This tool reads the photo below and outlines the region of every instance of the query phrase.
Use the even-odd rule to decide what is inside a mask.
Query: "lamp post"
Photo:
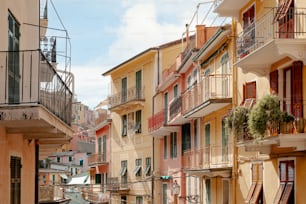
[[[174,196],[174,204],[178,204],[178,195],[180,192],[180,187],[176,180],[175,180],[172,188]]]

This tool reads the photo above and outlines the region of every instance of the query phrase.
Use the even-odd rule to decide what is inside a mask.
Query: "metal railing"
[[[95,154],[91,155],[88,159],[88,165],[91,166],[101,164],[106,163],[108,162],[106,156],[106,154],[101,153],[99,154]]]
[[[149,125],[149,132],[151,132],[158,129],[164,125],[165,123],[165,111],[163,108],[163,110],[154,115],[150,117],[148,121]]]
[[[181,113],[182,107],[182,98],[181,96],[176,98],[171,102],[170,101],[169,110],[169,117],[170,121],[176,116],[180,113]]]
[[[52,113],[69,125],[71,124],[72,98],[73,94],[67,85],[49,62],[39,50],[28,50],[26,51],[19,51],[15,52],[5,51],[0,52],[0,67],[3,73],[0,77],[0,106],[8,106],[15,105],[13,106],[26,105],[42,105],[48,109]]]
[[[219,168],[230,167],[232,166],[233,156],[233,150],[232,145],[228,143],[229,144],[223,145],[208,145],[204,147],[203,152],[204,152],[203,161],[204,168]]]
[[[188,150],[184,152],[183,157],[183,164],[184,168],[189,169],[201,169],[203,164],[203,149],[197,149],[193,150]]]
[[[263,46],[269,42],[274,39],[297,39],[306,38],[306,26],[305,28],[306,20],[306,8],[290,8],[287,13],[283,15],[276,12],[278,8],[272,8],[267,14],[255,21],[241,32],[238,36],[236,41],[237,51],[237,60],[241,59],[253,51]]]
[[[108,192],[104,192],[104,187],[100,184],[94,184],[96,185],[91,185],[84,187],[82,187],[82,195],[83,199],[92,203],[108,203],[110,200],[110,193]]]
[[[184,114],[190,111],[195,108],[211,99],[218,99],[231,98],[232,96],[232,75],[230,74],[215,74],[217,75],[213,75],[205,76],[201,81],[190,88],[186,90],[186,91],[182,96],[182,113]]]
[[[140,100],[144,100],[144,87],[143,87],[140,89],[135,86],[130,88],[125,91],[122,91],[116,94],[109,96],[109,104],[110,108],[112,108],[116,106],[124,104],[128,102]]]

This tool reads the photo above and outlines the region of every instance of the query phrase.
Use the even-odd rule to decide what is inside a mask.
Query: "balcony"
[[[65,190],[63,186],[59,186],[55,185],[57,186],[39,186],[39,203],[43,203],[48,204],[48,203],[52,204],[57,203],[67,204],[69,203],[71,199],[65,198],[64,192]]]
[[[241,146],[245,147],[245,150],[251,152],[259,152],[263,154],[271,154],[276,153],[287,152],[306,151],[306,120],[304,115],[304,118],[296,117],[295,116],[294,121],[284,122],[278,122],[270,123],[264,134],[262,139],[256,139],[249,133],[245,133],[246,137],[239,137],[244,139],[238,140],[237,146]],[[285,107],[290,108],[290,100],[283,99],[280,104],[280,107]],[[306,101],[303,101],[302,110],[306,111]]]
[[[158,87],[158,91],[163,91],[167,88],[180,76],[177,72],[176,70],[177,66],[177,65],[175,62],[171,67],[167,69],[162,72],[162,78],[161,82]]]
[[[214,1],[215,7],[214,12],[219,14],[220,16],[225,17],[238,17],[240,9],[244,7],[249,1],[241,0],[216,0]]]
[[[189,150],[184,152],[183,157],[183,165],[185,169],[202,169],[203,167],[203,149],[196,149],[194,150]]]
[[[95,166],[102,165],[110,163],[109,162],[106,157],[106,154],[100,153],[102,154],[95,154],[91,155],[88,159],[88,166]]]
[[[150,117],[148,121],[149,131],[150,134],[155,137],[160,138],[166,135],[168,135],[172,132],[175,132],[179,130],[179,126],[176,126],[168,125],[166,119],[167,121],[167,117],[164,108],[163,110]]]
[[[98,185],[91,185],[82,188],[82,195],[83,199],[91,203],[109,203],[110,201],[110,196],[109,192],[103,192],[103,188],[102,186],[97,184]]]
[[[111,111],[118,112],[122,111],[123,109],[136,107],[139,106],[143,106],[144,101],[145,101],[144,95],[145,91],[143,86],[141,89],[137,89],[136,87],[130,87],[132,88],[128,88],[126,91],[120,92],[111,96],[109,96],[109,108]]]
[[[189,89],[188,88],[182,96],[182,104],[183,102],[182,111],[184,117],[188,118],[192,118],[201,117],[205,115],[209,114],[226,106],[231,104],[232,98],[232,74],[222,74],[220,75],[211,75],[207,76],[201,81]]]
[[[108,191],[114,192],[116,193],[123,194],[128,193],[130,189],[129,190],[129,186],[128,183],[119,183],[119,177],[112,177],[108,179],[107,190]]]
[[[224,168],[232,167],[233,159],[233,151],[232,144],[228,144],[226,145],[210,145],[206,146],[203,150],[204,154],[203,161],[203,165],[204,169]]]
[[[174,99],[170,102],[169,109],[169,119],[168,124],[171,125],[177,125],[186,123],[188,121],[187,119],[183,117],[182,112],[182,98],[181,96]]]
[[[61,78],[53,67],[39,50],[32,50],[34,51],[0,52],[0,68],[2,72],[0,76],[0,124],[6,127],[8,134],[24,134],[24,139],[40,139],[41,148],[45,145],[53,146],[69,143],[70,136],[72,135],[72,131],[70,127],[71,119],[71,113],[72,93],[65,82]]]
[[[305,65],[306,59],[306,52],[304,46],[306,42],[306,27],[304,26],[306,22],[306,9],[298,8],[290,8],[287,14],[281,18],[276,15],[277,8],[273,8],[263,17],[257,20],[246,29],[238,35],[236,45],[237,54],[236,65],[242,68],[246,72],[252,72],[265,74],[269,71],[272,64],[287,57],[288,57],[294,60],[302,60]]]

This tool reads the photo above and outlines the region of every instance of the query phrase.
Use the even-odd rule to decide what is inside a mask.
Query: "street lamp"
[[[173,186],[172,187],[172,188],[174,196],[174,204],[178,204],[178,195],[180,192],[180,186],[175,179]]]

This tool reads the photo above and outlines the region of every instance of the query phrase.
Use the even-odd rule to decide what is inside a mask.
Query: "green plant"
[[[282,114],[281,121],[285,123],[293,122],[295,120],[294,116],[290,114],[287,112],[282,112]]]
[[[260,137],[260,138],[264,137],[265,134],[267,129],[271,128],[277,124],[277,126],[282,119],[282,113],[280,109],[279,103],[279,99],[277,96],[273,95],[267,95],[263,97],[254,105],[254,106],[250,113],[250,114],[248,122],[250,131],[253,136],[257,138]]]
[[[238,136],[241,134],[248,132],[248,121],[250,110],[247,108],[243,106],[239,106],[234,108],[233,108],[230,113],[225,119],[226,123],[225,123],[228,128],[237,136]]]

